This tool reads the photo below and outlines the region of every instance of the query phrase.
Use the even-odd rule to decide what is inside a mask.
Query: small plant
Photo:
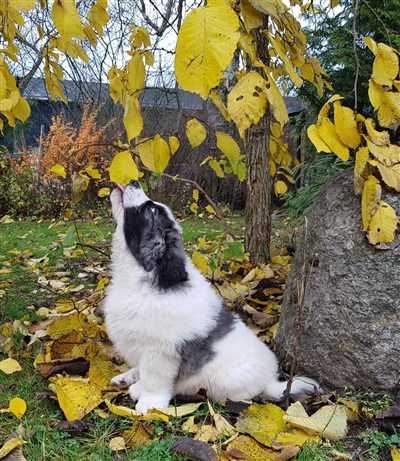
[[[359,403],[361,412],[365,414],[369,414],[372,416],[376,414],[383,409],[389,408],[393,403],[391,398],[387,395],[378,395],[370,391],[361,392],[345,391],[344,398],[354,401]]]
[[[389,451],[392,445],[397,445],[399,441],[399,436],[397,433],[390,436],[384,432],[376,431],[369,431],[363,433],[359,436],[363,443],[369,447],[362,453],[368,461],[381,461],[384,451]]]
[[[296,459],[298,461],[331,461],[333,458],[329,456],[329,449],[324,447],[319,444],[315,443],[306,443],[299,454]]]

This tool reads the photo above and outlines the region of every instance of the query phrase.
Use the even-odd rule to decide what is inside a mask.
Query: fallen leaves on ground
[[[0,327],[0,350],[10,357],[0,361],[0,371],[9,374],[17,373],[22,370],[20,357],[34,359],[35,371],[45,378],[50,391],[47,395],[56,399],[67,421],[62,422],[65,431],[77,436],[88,430],[91,424],[81,420],[91,413],[96,413],[98,418],[117,418],[126,422],[123,429],[117,430],[107,444],[118,459],[118,453],[148,444],[161,436],[155,429],[157,424],[176,427],[182,437],[171,447],[171,451],[196,460],[216,460],[285,461],[294,457],[306,443],[319,443],[323,440],[339,440],[345,436],[347,421],[356,421],[361,413],[354,402],[343,400],[337,403],[334,399],[318,402],[318,411],[313,411],[297,402],[286,409],[271,403],[256,403],[234,412],[232,402],[225,407],[206,400],[196,403],[181,403],[162,410],[153,409],[144,416],[134,410],[134,404],[127,396],[127,392],[110,386],[110,378],[127,370],[113,349],[107,337],[101,310],[101,304],[109,280],[105,260],[89,261],[80,247],[63,246],[61,259],[55,262],[50,253],[35,258],[30,250],[12,250],[9,257],[39,283],[37,293],[42,300],[29,308],[42,318],[36,322],[8,319]],[[290,270],[291,257],[282,252],[267,265],[252,266],[236,244],[209,242],[201,240],[195,253],[194,261],[213,281],[215,287],[230,308],[246,317],[248,324],[263,341],[271,342],[276,333],[285,280]],[[0,412],[21,419],[26,417],[26,401],[16,396]],[[0,459],[15,449],[23,456],[23,439],[11,437],[0,450]],[[3,268],[1,274],[7,277],[0,289],[7,291],[13,282],[7,278],[12,271],[11,266]],[[16,335],[24,339],[17,352],[12,341]],[[392,449],[393,460],[399,459],[397,449]],[[53,245],[60,250],[61,242],[57,241]]]

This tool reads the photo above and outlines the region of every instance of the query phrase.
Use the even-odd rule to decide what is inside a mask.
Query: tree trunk
[[[245,226],[246,226],[245,239],[245,244],[246,250],[250,253],[251,261],[256,264],[268,262],[270,258],[271,222],[271,183],[269,163],[270,110],[268,104],[265,115],[261,119],[258,124],[249,128],[247,133],[246,154],[246,168],[247,172],[246,191]],[[269,59],[268,50],[268,43],[264,33],[263,35],[258,29],[255,33],[255,41],[257,48],[257,55],[263,62],[267,64]],[[267,29],[268,16],[265,16],[263,28]],[[265,79],[265,74],[262,69],[258,68],[256,69]]]

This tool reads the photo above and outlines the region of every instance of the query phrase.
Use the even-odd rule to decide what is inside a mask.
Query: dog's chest
[[[108,335],[116,347],[125,357],[132,356],[140,356],[144,348],[155,347],[167,347],[174,351],[177,340],[182,336],[182,328],[180,323],[173,314],[173,310],[166,308],[165,304],[154,302],[144,302],[140,296],[136,296],[123,299],[109,298],[109,309],[106,310],[106,322]]]

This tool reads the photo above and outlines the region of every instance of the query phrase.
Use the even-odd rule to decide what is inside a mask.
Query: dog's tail
[[[316,381],[310,378],[302,376],[295,376],[292,381],[290,388],[290,394],[313,394],[317,392],[321,392],[322,390],[319,385]],[[264,393],[266,397],[276,400],[281,400],[284,396],[285,392],[288,388],[288,381],[276,381],[269,384],[265,392]]]

